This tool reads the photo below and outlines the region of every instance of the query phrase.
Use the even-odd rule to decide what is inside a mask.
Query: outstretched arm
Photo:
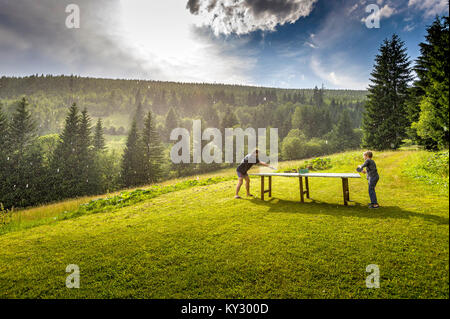
[[[258,164],[263,166],[271,168],[271,169],[275,170],[275,168],[264,162],[261,161],[260,160]]]

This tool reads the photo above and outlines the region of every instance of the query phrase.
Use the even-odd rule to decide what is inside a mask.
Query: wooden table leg
[[[306,194],[306,196],[309,200],[310,196],[309,185],[309,181],[308,177],[305,177]]]
[[[272,197],[272,176],[269,176],[269,197]]]
[[[300,198],[302,203],[304,202],[304,198],[303,185],[303,180],[302,176],[299,176],[299,182],[300,194]]]
[[[343,194],[344,201],[344,205],[346,206],[348,205],[349,197],[349,193],[348,178],[342,178]]]
[[[261,176],[261,198],[264,202],[264,176]]]

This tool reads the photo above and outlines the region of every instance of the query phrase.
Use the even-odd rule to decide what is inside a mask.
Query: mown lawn
[[[355,201],[350,207],[342,207],[342,192],[340,179],[310,179],[311,201],[300,204],[297,179],[274,178],[273,199],[263,202],[258,199],[233,200],[235,181],[227,181],[212,185],[196,187],[166,194],[119,210],[87,215],[3,234],[0,238],[0,297],[5,298],[449,298],[449,198],[426,184],[408,177],[403,173],[409,159],[415,156],[415,151],[376,153],[381,179],[377,188],[380,203],[383,207],[378,210],[368,210],[367,182],[363,179],[350,181],[351,199]],[[347,153],[331,157],[335,172],[353,172],[361,157],[359,153]],[[80,266],[81,289],[68,289],[65,285],[67,264],[76,264]],[[368,289],[365,284],[366,268],[371,263],[380,267],[380,289]],[[259,197],[259,179],[252,179],[253,193]],[[287,167],[294,163],[283,163]]]

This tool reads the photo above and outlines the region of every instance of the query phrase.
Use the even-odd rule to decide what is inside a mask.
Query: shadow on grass
[[[396,206],[383,206],[378,209],[369,209],[367,206],[357,202],[351,202],[349,206],[345,206],[342,204],[335,204],[327,203],[312,199],[310,199],[303,203],[295,201],[289,201],[276,198],[272,198],[268,200],[263,201],[257,198],[248,200],[254,204],[269,207],[268,212],[275,213],[291,213],[315,215],[343,216],[350,217],[377,218],[394,218],[401,219],[420,218],[426,221],[440,225],[449,224],[449,218],[423,213],[408,211]]]

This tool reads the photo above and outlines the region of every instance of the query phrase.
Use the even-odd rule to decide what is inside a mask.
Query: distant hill
[[[301,105],[314,104],[313,100],[318,91],[322,92],[324,104],[333,106],[348,107],[353,111],[356,107],[355,127],[359,126],[362,110],[361,106],[365,100],[368,91],[316,89],[286,89],[232,85],[200,83],[182,83],[138,80],[85,78],[77,76],[69,76],[35,75],[26,77],[0,77],[0,103],[7,112],[11,112],[16,100],[25,95],[32,107],[33,113],[39,123],[39,134],[57,133],[61,130],[68,107],[74,102],[81,108],[86,108],[94,118],[103,118],[108,133],[121,135],[126,131],[137,106],[141,102],[143,111],[151,110],[157,114],[157,120],[161,126],[169,108],[173,106],[181,118],[196,118],[203,115],[206,109],[213,106],[221,113],[225,113],[228,106],[236,109],[270,104],[273,108],[288,103]]]

